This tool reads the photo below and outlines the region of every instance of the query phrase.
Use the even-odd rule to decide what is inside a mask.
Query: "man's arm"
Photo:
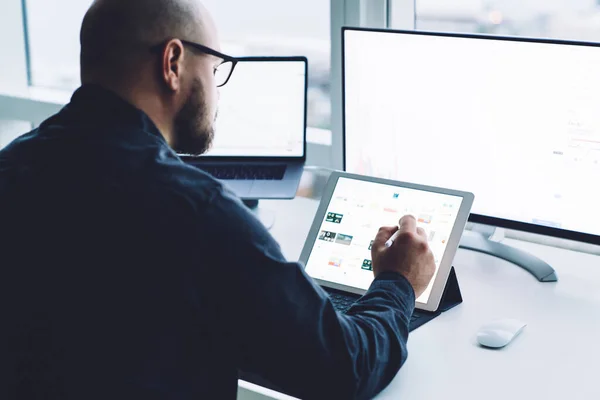
[[[214,199],[208,219],[217,229],[212,238],[210,247],[216,250],[226,242],[228,250],[219,253],[219,261],[216,267],[222,272],[222,279],[212,283],[232,297],[223,300],[216,292],[214,296],[222,312],[230,314],[227,318],[232,333],[234,350],[238,357],[238,364],[241,370],[257,374],[294,395],[304,398],[371,398],[389,384],[407,357],[408,323],[415,305],[415,293],[409,281],[399,273],[390,271],[380,273],[367,293],[344,315],[335,311],[326,293],[307,276],[299,264],[286,262],[278,246],[261,224],[237,201],[225,194]],[[376,240],[381,248],[393,231],[381,233]]]

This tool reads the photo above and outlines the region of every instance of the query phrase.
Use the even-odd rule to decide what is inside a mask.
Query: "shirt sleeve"
[[[262,377],[288,393],[301,398],[371,398],[389,384],[407,358],[408,325],[416,302],[414,292],[408,281],[398,273],[381,273],[366,294],[351,307],[346,314],[336,312],[327,294],[307,276],[302,265],[286,261],[278,245],[265,229],[239,201],[226,193],[221,193],[213,199],[206,220],[214,227],[209,244],[211,254],[218,254],[216,271],[211,280],[209,301],[218,311],[219,324],[227,326],[231,341],[231,348],[240,370]]]

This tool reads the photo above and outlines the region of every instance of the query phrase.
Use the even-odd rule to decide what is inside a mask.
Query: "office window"
[[[600,41],[600,0],[436,0],[416,0],[416,27],[420,30],[447,31],[460,32],[567,39],[590,41]]]
[[[234,55],[306,55],[309,61],[309,102],[308,125],[312,127],[329,129],[331,117],[330,86],[330,2],[325,0],[237,0],[233,1],[213,0],[202,1],[216,20],[224,50]]]
[[[268,0],[230,0],[205,0],[204,3],[216,20],[219,28],[224,51],[229,52],[233,55],[306,55],[309,59],[309,126],[329,129],[331,109],[330,96],[330,3],[324,0],[298,0],[294,1]],[[30,64],[31,85],[72,91],[79,85],[79,32],[81,21],[92,0],[26,0],[26,9]]]
[[[26,0],[27,36],[29,47],[31,85],[71,91],[78,87],[80,83],[79,72],[79,30],[85,13],[91,4],[93,0]]]

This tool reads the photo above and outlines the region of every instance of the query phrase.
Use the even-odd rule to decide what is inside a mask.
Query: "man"
[[[277,244],[241,203],[209,175],[184,164],[174,152],[203,153],[212,140],[219,86],[229,75],[220,53],[216,29],[206,10],[195,0],[96,0],[86,14],[81,31],[81,87],[62,111],[0,151],[0,288],[2,308],[0,398],[93,399],[119,398],[140,399],[233,399],[236,395],[238,370],[256,374],[301,398],[370,398],[390,382],[407,357],[408,324],[416,299],[430,282],[435,267],[426,239],[412,217],[402,218],[399,228],[381,228],[373,246],[374,283],[366,295],[344,315],[335,312],[327,296],[296,263],[286,262]],[[402,231],[391,248],[385,249],[384,242],[398,229]]]

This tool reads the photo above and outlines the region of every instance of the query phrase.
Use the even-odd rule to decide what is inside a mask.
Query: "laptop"
[[[428,288],[416,301],[416,309],[411,319],[410,330],[415,329],[439,315],[442,311],[441,303],[449,278],[456,280],[452,264],[474,200],[473,194],[459,191],[356,175],[342,172],[334,172],[328,182],[300,258],[307,273],[329,293],[334,306],[338,311],[345,312],[366,292],[374,279],[371,252],[373,241],[380,227],[397,225],[401,217],[408,214],[415,216],[418,225],[425,230],[436,264],[436,272]]]
[[[204,155],[198,157],[182,156],[184,161],[209,173],[226,184],[243,200],[274,199],[287,199],[294,198],[301,178],[306,157],[306,138],[308,65],[306,57],[240,57],[228,83],[220,88],[219,109],[216,125],[216,132],[212,148]]]

